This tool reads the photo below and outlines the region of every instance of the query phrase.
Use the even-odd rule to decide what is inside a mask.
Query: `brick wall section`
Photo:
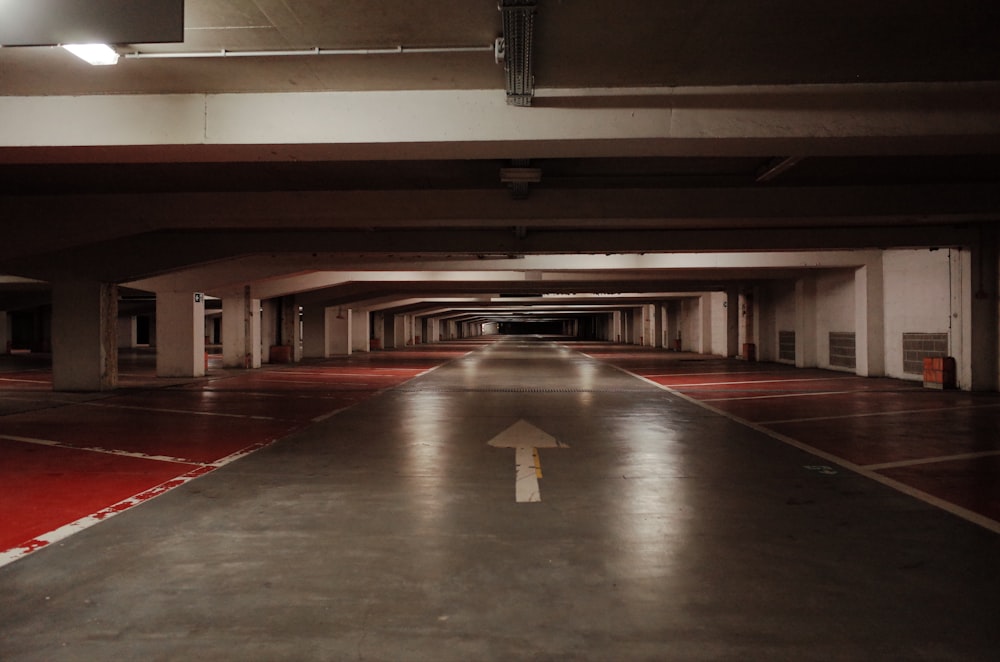
[[[923,358],[943,357],[947,355],[948,349],[948,333],[902,333],[903,359],[903,372],[909,374],[923,374]]]
[[[829,332],[829,361],[831,366],[843,367],[854,369],[856,366],[856,355],[855,332]]]
[[[783,360],[795,361],[795,331],[778,331],[779,348],[778,359]]]

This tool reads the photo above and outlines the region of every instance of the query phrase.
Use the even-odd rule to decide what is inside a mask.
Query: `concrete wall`
[[[795,283],[791,281],[774,281],[769,287],[770,316],[772,317],[774,330],[772,335],[766,339],[760,341],[768,343],[774,360],[779,362],[778,331],[794,331],[796,327],[795,302]],[[794,363],[791,361],[780,361],[786,363]]]
[[[855,278],[853,269],[824,273],[816,278],[816,294],[817,298],[816,315],[816,352],[817,366],[822,368],[845,369],[831,366],[829,358],[829,332],[853,332],[855,328]]]
[[[681,331],[682,347],[683,351],[698,351],[701,343],[701,301],[697,298],[684,299],[681,303]]]
[[[926,333],[946,333],[950,331],[951,309],[951,272],[949,264],[949,250],[894,250],[886,251],[883,256],[884,282],[886,375],[890,377],[920,381],[921,376],[903,373],[902,334],[911,332]],[[954,348],[955,337],[951,337],[951,343]]]

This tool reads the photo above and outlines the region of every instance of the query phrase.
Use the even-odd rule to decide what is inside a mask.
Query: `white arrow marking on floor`
[[[515,448],[516,483],[515,481],[516,502],[541,502],[538,480],[541,476],[541,471],[537,448],[564,448],[569,447],[530,423],[522,419],[515,423],[488,442],[491,446],[503,448]]]

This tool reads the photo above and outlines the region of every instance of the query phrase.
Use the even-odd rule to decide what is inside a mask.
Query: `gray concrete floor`
[[[818,460],[609,367],[545,340],[507,339],[355,406],[331,419],[0,570],[0,660],[994,660],[1000,643],[1000,536],[844,470],[830,476],[807,468]],[[541,450],[541,503],[514,502],[514,450],[490,447],[486,442],[523,418],[570,447]]]

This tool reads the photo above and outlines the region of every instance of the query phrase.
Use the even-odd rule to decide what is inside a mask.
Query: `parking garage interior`
[[[999,9],[987,1],[841,4],[588,1],[383,2],[147,0],[133,13],[108,0],[82,11],[59,0],[38,0],[33,9],[0,3],[0,659],[174,659],[987,660],[1000,642],[992,617],[1000,600],[1000,118]],[[117,63],[95,67],[59,46],[82,39],[110,44]]]

